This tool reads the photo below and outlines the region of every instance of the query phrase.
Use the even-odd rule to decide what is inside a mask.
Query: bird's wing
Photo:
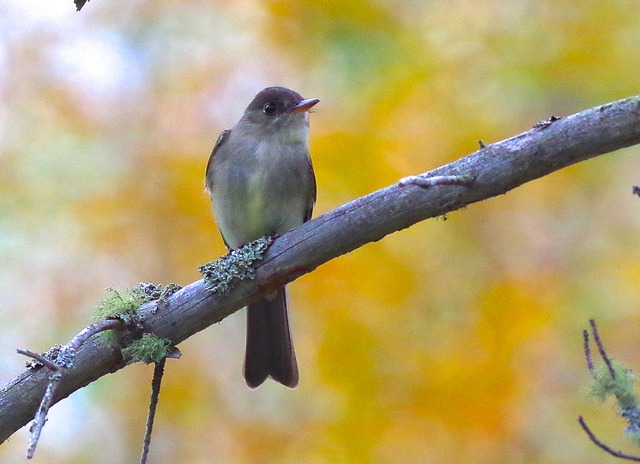
[[[308,172],[307,174],[309,178],[311,185],[311,195],[310,199],[303,221],[306,222],[311,219],[314,206],[316,201],[317,193],[316,180],[314,170],[310,161],[308,164]]]
[[[209,185],[207,179],[209,179],[209,172],[212,167],[212,161],[216,152],[225,142],[228,138],[231,131],[230,129],[223,131],[219,136],[216,141],[208,161],[205,173],[205,188],[211,195],[211,190]]]

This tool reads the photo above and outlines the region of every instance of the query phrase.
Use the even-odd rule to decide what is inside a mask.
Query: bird
[[[281,235],[309,220],[312,215],[317,193],[315,176],[308,145],[309,131],[309,110],[319,102],[317,98],[305,99],[298,93],[285,87],[268,87],[259,92],[252,100],[235,126],[221,133],[214,146],[206,167],[205,184],[212,203],[213,215],[226,247],[231,250],[267,235]],[[247,306],[247,325],[244,370],[245,381],[250,388],[257,388],[269,377],[286,387],[295,388],[300,380],[287,311],[286,287],[278,290],[260,297]]]

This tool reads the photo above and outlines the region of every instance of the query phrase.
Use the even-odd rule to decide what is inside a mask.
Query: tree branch
[[[292,281],[330,260],[425,219],[440,216],[479,201],[502,194],[520,185],[581,161],[609,152],[640,143],[640,95],[594,108],[560,119],[550,118],[527,132],[497,143],[484,146],[477,152],[420,176],[426,178],[437,176],[463,176],[473,179],[472,185],[444,185],[430,186],[429,182],[404,182],[377,191],[351,202],[308,222],[277,239],[257,266],[255,279],[244,281],[226,295],[208,292],[202,280],[192,283],[170,297],[166,303],[151,302],[142,306],[145,330],[161,338],[168,338],[175,345],[212,324],[221,320],[261,295]],[[33,417],[47,385],[48,370],[40,368],[25,371],[0,390],[0,443]],[[104,375],[118,370],[125,365],[118,348],[108,346],[94,337],[78,350],[74,367],[63,375],[53,401],[56,402]]]

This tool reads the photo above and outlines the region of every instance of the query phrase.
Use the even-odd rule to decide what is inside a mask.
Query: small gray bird
[[[213,204],[213,213],[227,249],[234,249],[268,234],[282,234],[309,220],[316,200],[316,182],[308,147],[308,112],[319,100],[302,98],[297,92],[281,87],[271,87],[263,90],[254,98],[235,127],[222,133],[217,140],[209,159],[206,171],[206,187]],[[262,384],[268,376],[290,388],[296,387],[299,379],[297,364],[288,321],[285,287],[248,305],[247,311],[247,335],[244,374],[248,387],[255,388]]]

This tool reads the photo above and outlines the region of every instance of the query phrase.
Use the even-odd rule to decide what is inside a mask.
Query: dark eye
[[[271,115],[275,112],[276,108],[275,104],[270,102],[267,102],[263,107],[263,112],[267,115]]]

